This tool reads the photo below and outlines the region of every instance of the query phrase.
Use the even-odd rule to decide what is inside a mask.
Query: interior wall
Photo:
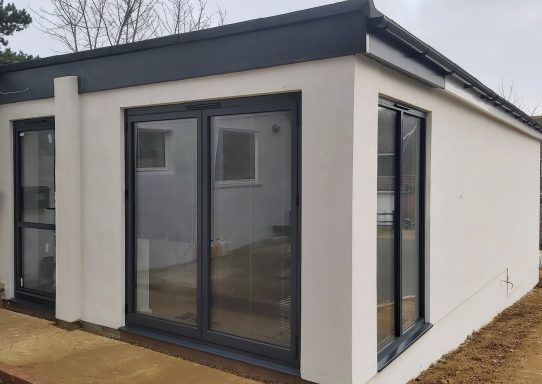
[[[513,120],[508,124],[498,116],[494,116],[454,91],[428,88],[365,57],[356,58],[356,116],[354,129],[353,274],[364,278],[353,278],[353,383],[400,383],[414,377],[443,354],[455,348],[474,330],[479,328],[534,287],[538,279],[539,144],[537,140],[520,131]],[[426,318],[434,327],[381,372],[377,374],[376,273],[362,273],[375,270],[376,262],[377,116],[379,96],[394,99],[428,112],[426,214]],[[513,288],[505,283],[507,272]]]
[[[54,108],[53,99],[47,99],[27,102],[4,105],[0,105],[0,283],[5,283],[5,298],[10,299],[14,297],[14,230],[13,157],[13,121],[17,120],[50,116],[54,115]]]

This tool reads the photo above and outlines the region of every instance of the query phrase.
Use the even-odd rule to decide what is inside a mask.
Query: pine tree
[[[5,47],[0,49],[0,64],[9,64],[29,60],[34,56],[23,53],[22,51],[16,52],[7,47],[8,43],[7,37],[12,35],[16,32],[26,29],[32,21],[31,16],[24,9],[19,10],[11,3],[4,4],[4,0],[0,0],[0,47]]]

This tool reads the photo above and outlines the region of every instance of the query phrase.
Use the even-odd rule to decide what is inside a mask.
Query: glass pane
[[[22,253],[23,287],[29,289],[52,295],[55,293],[55,268],[56,264],[55,257],[56,250],[55,245],[55,231],[25,228],[22,231]]]
[[[51,224],[55,224],[55,177],[54,173],[55,167],[55,151],[54,130],[42,130],[20,133],[21,149],[21,160],[22,218],[24,222],[34,223]]]
[[[394,282],[395,278],[394,269],[394,242],[395,178],[396,173],[395,166],[395,144],[397,117],[397,112],[383,108],[379,108],[378,143],[378,154],[379,160],[378,164],[377,195],[377,291],[378,307],[377,311],[378,321],[378,343],[379,349],[393,339],[395,335],[395,319]]]
[[[226,164],[235,164],[235,168],[244,172],[236,175],[247,176],[246,170],[251,169],[250,176],[257,175],[258,182],[232,185],[221,183],[221,175],[213,174],[213,180],[219,180],[212,189],[211,260],[211,291],[210,326],[211,330],[284,347],[290,347],[292,278],[291,269],[292,262],[291,229],[291,116],[289,112],[276,112],[215,117],[211,122],[213,170],[225,169]],[[237,136],[235,146],[244,147],[243,159],[232,150],[226,148],[228,140],[218,140],[223,131],[233,131],[245,133],[244,137]]]
[[[404,114],[402,136],[402,161],[401,202],[402,211],[401,218],[402,244],[402,326],[403,332],[414,324],[419,317],[419,226],[421,218],[419,216],[420,192],[419,188],[420,182],[420,135],[422,119]]]
[[[197,317],[197,118],[165,121],[138,123],[136,129],[137,164],[149,164],[149,152],[140,150],[160,142],[157,137],[165,139],[163,145],[171,149],[164,154],[168,157],[163,164],[167,164],[167,170],[151,170],[136,172],[136,236],[137,242],[136,309],[139,313],[173,321],[188,325],[195,326]],[[154,161],[153,168],[160,164]],[[149,143],[140,142],[150,139]]]

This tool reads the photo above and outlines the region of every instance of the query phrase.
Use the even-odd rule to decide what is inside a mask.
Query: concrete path
[[[151,383],[170,384],[255,384],[256,382],[224,372],[135,346],[77,330],[71,332],[60,329],[47,321],[0,309],[0,371],[23,376],[26,381],[35,384],[90,384],[96,383],[119,384],[123,383],[136,384]]]

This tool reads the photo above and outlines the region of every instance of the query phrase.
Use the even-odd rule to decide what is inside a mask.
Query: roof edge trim
[[[510,102],[499,95],[468,72],[438,51],[409,32],[397,23],[378,11],[380,15],[370,18],[368,24],[368,28],[373,30],[382,32],[419,53],[421,57],[424,57],[438,66],[442,69],[446,76],[453,76],[463,82],[465,88],[470,88],[479,93],[481,98],[494,103],[495,108],[503,108],[506,113],[511,113],[514,118],[518,119],[522,122],[538,132],[542,133],[542,125],[522,110]]]
[[[137,42],[105,47],[89,50],[47,57],[14,64],[0,65],[0,74],[10,72],[46,66],[73,62],[152,49],[179,44],[189,43],[256,31],[275,28],[292,24],[308,22],[315,20],[329,18],[339,15],[354,12],[361,12],[372,18],[382,14],[374,7],[372,0],[349,0],[341,2],[292,12],[268,17],[249,20],[202,30],[155,38]]]

